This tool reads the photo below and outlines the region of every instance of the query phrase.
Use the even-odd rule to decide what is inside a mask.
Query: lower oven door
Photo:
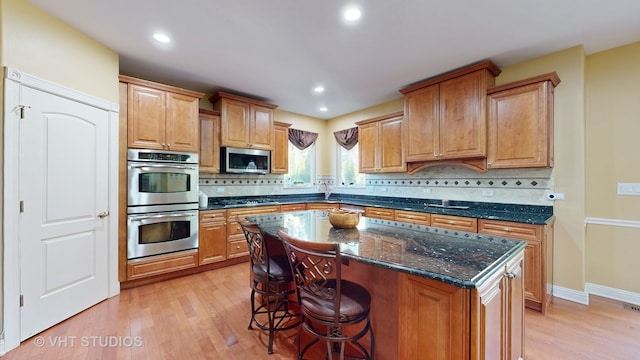
[[[168,253],[178,251],[198,248],[198,211],[173,211],[128,215],[128,248],[127,253],[129,259]]]

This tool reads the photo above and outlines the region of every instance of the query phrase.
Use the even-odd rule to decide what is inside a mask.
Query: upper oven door
[[[194,164],[162,163],[128,161],[128,206],[154,205],[169,204],[194,203],[198,203],[198,167]]]

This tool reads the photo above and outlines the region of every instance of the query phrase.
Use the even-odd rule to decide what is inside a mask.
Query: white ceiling
[[[119,53],[120,57],[120,73],[208,93],[223,90],[253,97],[278,105],[279,109],[314,117],[328,119],[401,97],[398,90],[409,84],[469,64],[488,59],[503,67],[534,57],[582,44],[589,54],[640,40],[640,0],[365,0],[343,1],[329,0],[29,0],[34,4]],[[345,24],[340,14],[347,5],[357,5],[362,11],[362,18],[354,24]],[[161,46],[152,40],[153,32],[164,32],[174,40],[170,45]],[[312,88],[320,83],[327,89],[323,94],[314,94]],[[319,112],[320,106],[326,106],[329,111]]]

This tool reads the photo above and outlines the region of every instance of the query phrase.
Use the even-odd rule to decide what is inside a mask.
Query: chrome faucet
[[[322,191],[322,187],[324,186],[325,200],[328,200],[331,194],[331,192],[329,188],[327,183],[325,182],[323,182],[320,184],[319,191]]]

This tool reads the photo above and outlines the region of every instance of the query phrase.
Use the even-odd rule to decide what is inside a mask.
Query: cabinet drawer
[[[281,205],[281,212],[298,211],[302,210],[306,210],[306,204],[302,203],[298,204],[289,204]]]
[[[340,208],[340,204],[336,203],[307,203],[306,205],[306,209],[309,210],[323,210],[336,209]]]
[[[478,219],[478,233],[510,238],[525,240],[534,240],[541,241],[542,237],[542,228],[538,225],[501,221]]]
[[[162,255],[143,259],[127,261],[127,280],[132,280],[156,275],[163,274],[195,267],[198,265],[198,253],[195,249],[190,251],[166,255]]]
[[[477,219],[473,218],[454,216],[435,214],[431,214],[431,226],[451,229],[470,232],[477,232]]]
[[[234,221],[239,219],[244,220],[246,216],[273,213],[280,213],[280,206],[255,206],[257,207],[240,208],[229,210],[227,210],[227,217],[229,221]]]
[[[248,255],[248,246],[245,238],[243,237],[229,237],[229,240],[227,248],[227,258],[239,257],[240,256]]]
[[[382,219],[389,220],[394,220],[395,218],[395,212],[393,209],[381,208],[366,207],[364,216],[369,217]]]
[[[236,221],[229,221],[227,225],[227,234],[230,238],[233,235],[237,235],[242,234],[244,237],[244,234],[242,228],[238,222]]]
[[[199,218],[200,222],[207,222],[224,221],[226,217],[226,211],[224,210],[209,210],[205,211],[200,211],[199,214]]]
[[[404,222],[421,225],[427,225],[427,226],[431,224],[431,218],[430,214],[426,213],[417,212],[400,210],[395,210],[395,220],[397,221]]]

